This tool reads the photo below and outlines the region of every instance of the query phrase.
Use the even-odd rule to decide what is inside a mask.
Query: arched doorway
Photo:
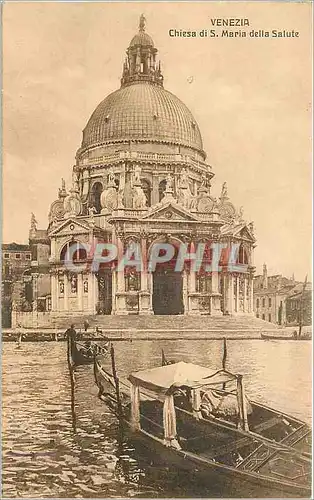
[[[153,295],[152,300],[153,310],[155,315],[175,315],[184,314],[183,293],[183,280],[182,273],[176,272],[172,269],[163,267],[164,268],[158,269],[153,273]]]
[[[98,291],[99,297],[97,307],[97,313],[99,314],[110,315],[112,311],[112,273],[108,270],[102,270],[98,275]]]
[[[101,209],[101,205],[100,201],[102,190],[103,192],[103,187],[101,182],[97,182],[93,185],[92,189],[91,200],[90,199],[91,206],[94,206],[96,210],[96,213],[100,213]]]
[[[160,182],[159,185],[158,191],[159,195],[159,203],[164,197],[164,193],[166,189],[167,182],[168,181],[164,180]]]
[[[142,179],[141,184],[142,184],[142,188],[146,197],[147,201],[147,206],[150,207],[151,205],[151,185],[149,181],[145,179]]]
[[[157,264],[155,271],[153,273],[153,289],[152,302],[153,310],[155,315],[175,315],[184,314],[183,287],[183,273],[179,271],[175,271],[175,267],[177,259],[178,249],[177,244],[172,242],[175,248],[175,253],[173,258],[168,262]]]

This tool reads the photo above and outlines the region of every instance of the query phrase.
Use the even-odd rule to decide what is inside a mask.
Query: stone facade
[[[121,88],[109,96],[96,108],[83,132],[83,142],[76,155],[76,163],[73,169],[72,187],[68,192],[63,181],[56,200],[50,207],[48,234],[51,245],[49,262],[51,281],[51,311],[56,314],[72,311],[93,314],[208,314],[212,315],[231,314],[253,314],[253,277],[254,273],[253,252],[255,241],[253,223],[244,222],[242,208],[238,211],[230,201],[225,182],[218,200],[211,195],[212,167],[207,163],[198,126],[191,113],[179,99],[164,89],[160,62],[157,62],[157,51],[151,38],[146,32],[142,19],[140,23],[139,32],[131,41],[123,68]],[[80,243],[94,248],[100,242],[110,242],[118,248],[118,261],[132,241],[141,248],[144,263],[148,261],[153,243],[171,243],[177,248],[184,243],[191,253],[200,243],[209,241],[223,244],[230,250],[233,244],[240,247],[236,269],[232,270],[222,258],[222,271],[202,274],[185,265],[181,273],[175,272],[171,266],[164,266],[150,273],[149,269],[121,271],[112,265],[93,271],[92,255],[79,249]],[[65,264],[65,255],[77,245],[76,264],[86,264],[80,272],[72,272]]]
[[[294,326],[298,321],[298,316],[300,308],[300,304],[301,290],[304,285],[293,278],[287,278],[280,275],[276,275],[268,276],[266,263],[263,267],[263,274],[255,277],[254,282],[254,308],[256,317],[270,322],[284,326]],[[311,323],[311,285],[307,283],[304,299],[304,324],[307,325]]]

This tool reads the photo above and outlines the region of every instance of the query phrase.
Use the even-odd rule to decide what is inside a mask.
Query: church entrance
[[[153,275],[153,310],[155,315],[176,315],[184,313],[183,294],[183,281],[182,274],[173,270],[169,267],[162,267],[159,269],[157,268]]]
[[[101,272],[98,277],[98,290],[99,294],[98,306],[97,310],[98,314],[110,315],[112,308],[112,274],[109,272]]]

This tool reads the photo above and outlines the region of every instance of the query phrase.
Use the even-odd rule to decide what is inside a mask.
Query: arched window
[[[91,206],[94,206],[96,210],[96,213],[100,213],[101,209],[101,205],[100,200],[101,194],[103,190],[103,187],[101,182],[97,182],[93,185],[92,189],[91,198],[90,203],[91,201]]]
[[[259,298],[257,298],[256,303],[256,307],[259,308]]]
[[[141,182],[142,184],[142,188],[145,194],[147,201],[147,206],[151,206],[151,185],[149,181],[145,179],[144,178]]]
[[[60,253],[60,260],[61,262],[65,262],[66,258],[70,258],[75,263],[83,262],[87,260],[87,253],[85,247],[80,242],[76,241],[72,241],[68,243],[62,248],[62,249]]]
[[[166,188],[167,181],[165,180],[164,180],[159,183],[159,202],[163,199],[165,190]]]
[[[237,263],[240,264],[248,264],[248,257],[246,249],[245,249],[243,244],[241,242],[239,249],[237,260]]]

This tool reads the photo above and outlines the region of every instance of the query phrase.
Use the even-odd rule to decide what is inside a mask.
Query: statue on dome
[[[111,167],[108,172],[108,187],[115,187],[115,176],[113,171]]]
[[[31,221],[30,228],[32,233],[36,233],[37,229],[37,224],[38,224],[35,216],[33,212],[31,214]]]
[[[166,180],[166,188],[165,192],[173,192],[173,179],[171,175],[169,174],[168,173]]]
[[[73,168],[72,176],[72,180],[73,190],[78,192],[79,190],[79,173],[74,169]]]
[[[58,196],[59,198],[63,198],[67,195],[65,185],[65,181],[62,177],[61,182],[61,188],[59,188],[58,192]]]
[[[183,168],[181,172],[179,183],[180,187],[180,189],[184,189],[189,187],[187,171],[186,172],[186,168]]]
[[[141,181],[140,177],[141,173],[141,167],[138,165],[136,165],[134,170],[133,179],[133,186],[141,186]]]
[[[118,209],[122,208],[126,208],[124,206],[123,197],[124,199],[124,192],[123,190],[119,190],[118,192],[117,199],[117,207]]]
[[[133,198],[132,200],[133,208],[138,209],[145,209],[147,206],[147,199],[145,194],[141,186],[137,185],[136,184],[133,188]]]
[[[227,188],[227,184],[225,181],[222,186],[221,194],[220,198],[223,199],[227,198],[228,197]]]
[[[88,208],[88,212],[89,216],[93,218],[94,214],[98,212],[97,211],[95,207],[93,206]]]
[[[82,204],[81,199],[77,191],[74,188],[70,190],[70,194],[65,197],[64,202],[64,217],[67,218],[79,216],[82,211]]]
[[[144,14],[141,14],[139,21],[139,31],[145,31],[146,18],[145,18]]]

